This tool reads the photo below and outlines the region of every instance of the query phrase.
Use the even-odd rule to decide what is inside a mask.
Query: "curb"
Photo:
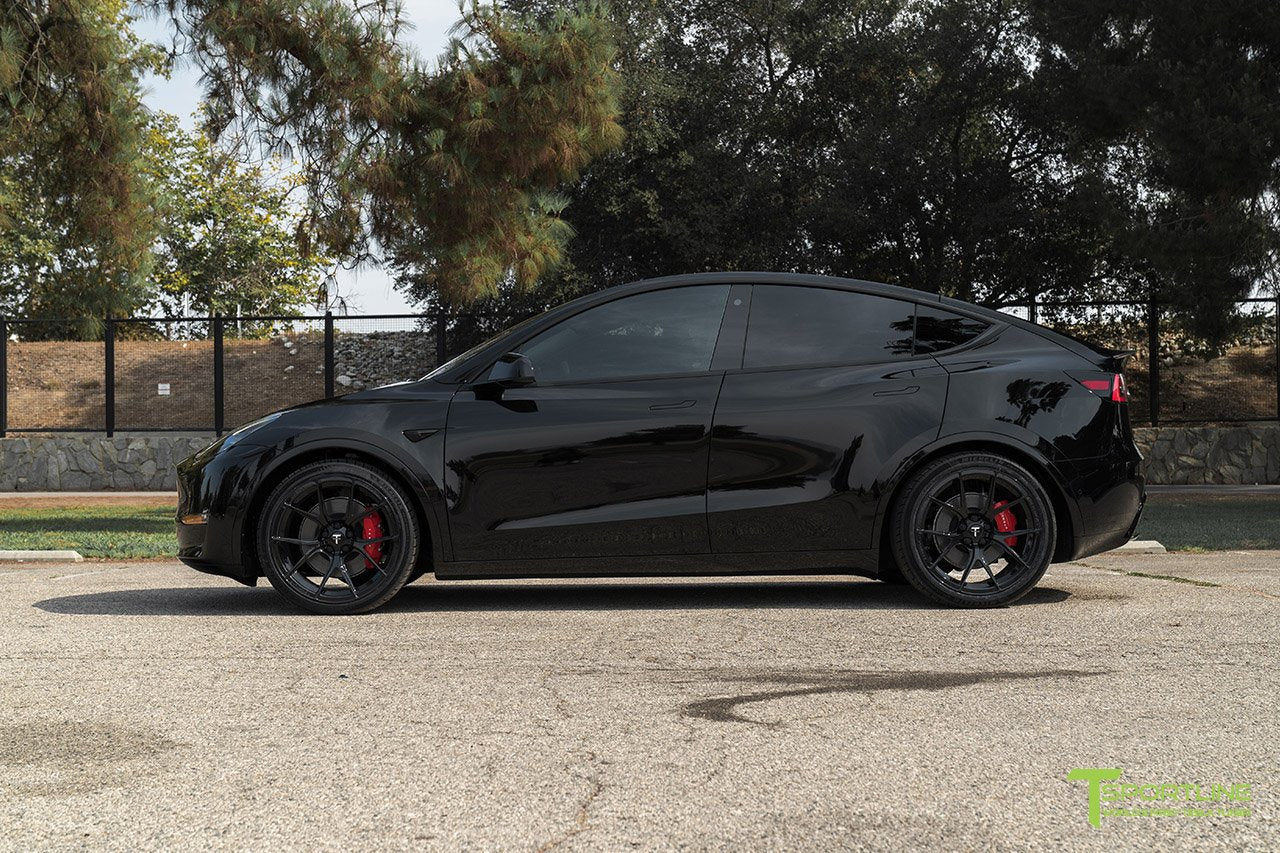
[[[1135,554],[1163,554],[1167,553],[1167,549],[1159,542],[1155,540],[1132,540],[1108,553]]]
[[[71,550],[0,550],[0,562],[57,562],[61,563],[70,562],[79,563],[85,560],[78,552]]]

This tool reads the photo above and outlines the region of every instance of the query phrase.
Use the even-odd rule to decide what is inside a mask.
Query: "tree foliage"
[[[594,7],[565,8],[539,19],[475,4],[463,15],[459,34],[437,66],[429,67],[401,45],[402,14],[395,0],[354,4],[332,0],[256,0],[236,3],[170,0],[165,4],[205,75],[215,130],[243,121],[273,149],[294,152],[311,193],[301,236],[346,259],[379,250],[418,296],[437,290],[452,302],[492,295],[507,278],[529,286],[558,261],[569,232],[560,215],[565,202],[554,192],[561,182],[575,178],[587,161],[619,143],[612,49]]]
[[[151,188],[139,169],[145,112],[140,103],[138,74],[159,64],[160,56],[130,36],[123,0],[13,0],[0,6],[0,184],[0,223],[3,227],[4,270],[10,294],[19,293],[28,313],[76,318],[80,332],[89,332],[106,312],[127,310],[138,303],[148,265],[154,227]]]
[[[294,236],[298,217],[289,195],[300,184],[297,175],[271,173],[262,165],[243,165],[230,151],[215,144],[205,132],[185,132],[173,117],[160,115],[148,130],[146,150],[148,171],[158,191],[159,229],[149,291],[155,309],[164,316],[235,314],[284,315],[315,301],[329,260],[321,256],[300,253]]]
[[[593,162],[571,192],[566,216],[576,233],[554,285],[573,291],[653,275],[716,269],[770,269],[824,272],[886,281],[997,305],[1030,298],[1162,298],[1203,334],[1222,334],[1232,305],[1264,276],[1278,246],[1274,207],[1280,112],[1278,19],[1257,1],[1206,5],[1185,0],[1116,4],[1092,0],[740,0],[615,0],[613,17],[623,77],[624,147]],[[510,0],[525,12],[547,15],[555,2]]]

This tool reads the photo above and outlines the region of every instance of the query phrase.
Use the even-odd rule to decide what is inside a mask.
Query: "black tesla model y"
[[[1099,350],[1001,313],[915,291],[854,280],[775,274],[710,274],[645,281],[589,295],[527,321],[413,381],[280,411],[227,435],[178,465],[180,558],[194,568],[252,585],[264,575],[288,600],[313,612],[340,614],[372,610],[427,571],[440,579],[841,572],[905,581],[933,601],[967,608],[1008,604],[1028,592],[1051,564],[1115,547],[1131,538],[1145,498],[1120,369],[1127,353]]]

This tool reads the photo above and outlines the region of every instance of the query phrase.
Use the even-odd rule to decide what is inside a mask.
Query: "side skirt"
[[[879,572],[877,552],[869,550],[850,551],[773,552],[742,554],[709,554],[666,556],[641,556],[485,561],[459,561],[443,563],[436,567],[435,576],[441,579],[588,577],[640,577],[811,574],[825,572],[877,577]]]

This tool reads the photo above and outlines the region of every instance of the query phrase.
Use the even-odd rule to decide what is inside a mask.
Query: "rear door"
[[[928,354],[915,351],[916,303],[865,293],[821,287],[757,285],[752,289],[741,367],[726,373],[714,418],[708,476],[708,521],[713,553],[813,550],[855,550],[870,547],[882,472],[888,463],[937,438],[948,386],[946,373]]]
[[[709,551],[705,512],[706,475],[711,421],[723,373],[711,370],[730,285],[696,285],[633,294],[587,309],[515,346],[533,365],[536,385],[494,392],[481,386],[459,391],[451,404],[445,443],[447,502],[454,557],[456,561],[500,561],[561,558],[703,554]]]

